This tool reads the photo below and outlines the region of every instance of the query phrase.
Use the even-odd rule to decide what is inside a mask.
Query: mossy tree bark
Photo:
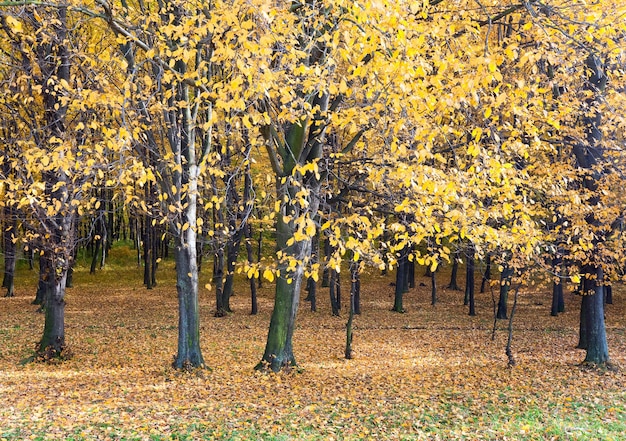
[[[282,260],[277,267],[279,274],[276,279],[276,286],[274,307],[271,318],[267,341],[263,357],[257,368],[262,370],[267,369],[277,372],[285,368],[296,366],[296,360],[293,352],[292,339],[295,327],[296,316],[300,298],[300,290],[303,278],[304,268],[303,262],[309,257],[311,249],[311,240],[302,240],[288,244],[289,239],[293,237],[297,229],[294,225],[284,221],[284,217],[279,215],[276,223],[277,231],[277,249],[295,262],[295,268],[291,269],[288,261]]]

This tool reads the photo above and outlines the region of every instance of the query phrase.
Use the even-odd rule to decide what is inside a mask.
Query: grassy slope
[[[151,292],[142,287],[139,269],[109,267],[89,276],[87,264],[77,270],[75,286],[67,292],[67,336],[76,356],[60,365],[18,365],[39,338],[44,319],[31,304],[37,274],[23,269],[18,276],[16,298],[0,298],[0,438],[5,439],[319,439],[609,439],[622,439],[626,429],[625,372],[590,372],[576,365],[585,355],[576,349],[579,297],[566,295],[567,312],[557,318],[550,317],[548,289],[522,292],[513,345],[517,366],[508,370],[503,348],[506,341],[505,323],[500,322],[495,342],[491,342],[491,298],[489,294],[478,295],[478,317],[468,317],[459,292],[440,292],[440,304],[431,308],[428,287],[419,287],[406,295],[407,314],[392,313],[390,279],[369,275],[363,283],[363,315],[356,318],[355,360],[342,359],[346,317],[330,317],[326,288],[320,290],[319,313],[311,314],[303,301],[294,346],[303,372],[268,376],[251,370],[262,354],[271,308],[271,286],[261,291],[259,316],[249,316],[249,293],[242,282],[233,303],[236,313],[226,318],[212,318],[213,296],[206,289],[201,292],[203,354],[211,370],[195,373],[177,373],[170,368],[176,342],[176,300],[171,263],[162,264],[159,286]],[[626,369],[626,345],[623,288],[618,286],[614,305],[607,308],[611,359]]]

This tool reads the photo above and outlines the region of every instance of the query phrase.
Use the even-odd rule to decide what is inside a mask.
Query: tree
[[[17,6],[0,10],[0,28],[5,37],[2,52],[16,61],[2,72],[2,85],[13,93],[3,95],[0,100],[5,116],[16,130],[2,140],[8,147],[1,158],[3,174],[0,178],[5,206],[12,210],[29,210],[28,216],[23,217],[26,226],[28,243],[34,243],[39,252],[41,275],[42,300],[45,311],[45,323],[42,337],[37,346],[36,355],[44,359],[62,358],[67,356],[65,334],[65,288],[77,241],[75,225],[79,216],[94,206],[94,200],[88,197],[90,190],[102,180],[108,163],[103,154],[105,148],[117,145],[114,134],[103,129],[99,122],[91,119],[98,111],[103,118],[112,115],[112,109],[101,100],[109,85],[104,81],[94,87],[82,74],[97,63],[93,52],[81,51],[83,38],[90,29],[76,20],[67,2],[51,6]],[[76,64],[79,60],[84,68],[79,70]]]
[[[125,102],[124,112],[128,115],[126,131],[133,134],[131,143],[146,172],[139,184],[149,186],[155,182],[158,202],[154,208],[158,208],[159,223],[167,223],[174,240],[179,318],[178,350],[173,366],[180,369],[203,367],[204,363],[200,348],[198,292],[197,237],[203,223],[197,218],[199,187],[203,177],[210,170],[213,145],[212,123],[213,103],[204,84],[195,80],[201,78],[212,79],[209,21],[202,12],[202,3],[183,5],[176,2],[165,2],[159,10],[141,2],[137,8],[124,3],[119,13],[108,3],[101,3],[108,24],[118,37],[120,52],[124,59],[129,78],[124,87],[129,98]],[[152,225],[157,224],[157,218],[153,216]],[[149,212],[144,203],[144,211]]]

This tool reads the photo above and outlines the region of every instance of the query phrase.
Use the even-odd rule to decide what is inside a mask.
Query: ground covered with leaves
[[[249,294],[243,282],[232,302],[236,313],[222,318],[213,318],[214,298],[206,289],[201,293],[203,353],[208,369],[192,372],[177,372],[170,367],[176,348],[177,303],[171,268],[166,264],[160,268],[160,284],[151,291],[142,287],[139,269],[110,266],[91,276],[84,267],[77,270],[75,287],[67,290],[67,335],[74,357],[60,364],[19,363],[30,354],[43,329],[43,317],[32,304],[37,273],[21,270],[15,298],[0,298],[0,439],[103,439],[146,440],[185,439],[250,440],[343,440],[354,439],[465,440],[623,439],[626,428],[626,324],[623,287],[616,287],[615,304],[606,308],[610,355],[618,370],[598,370],[578,366],[585,353],[576,349],[579,297],[567,293],[565,314],[549,317],[550,295],[547,287],[521,288],[512,347],[517,364],[509,369],[504,351],[507,336],[506,323],[499,321],[495,340],[491,341],[492,303],[491,293],[477,295],[478,317],[469,317],[460,292],[440,290],[440,303],[431,307],[429,286],[416,287],[406,297],[404,314],[392,313],[392,279],[375,274],[365,276],[362,287],[363,313],[355,319],[354,360],[344,360],[346,311],[342,317],[331,317],[326,288],[321,290],[318,313],[310,313],[307,302],[302,302],[294,344],[300,370],[276,375],[256,372],[252,369],[262,356],[272,304],[272,286],[261,289],[260,314],[249,316]]]

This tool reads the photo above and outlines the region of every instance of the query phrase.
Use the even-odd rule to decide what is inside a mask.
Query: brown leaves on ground
[[[236,314],[214,319],[212,293],[202,292],[202,351],[209,370],[177,372],[169,367],[176,349],[177,327],[175,285],[165,279],[153,291],[142,288],[133,270],[107,270],[94,276],[78,271],[75,288],[67,290],[67,341],[75,354],[71,360],[55,365],[41,364],[18,365],[41,334],[43,318],[30,303],[33,285],[16,289],[16,297],[3,299],[0,314],[0,439],[10,439],[469,439],[618,439],[626,428],[625,370],[589,371],[578,366],[585,354],[576,349],[579,297],[567,295],[567,313],[550,318],[548,289],[522,292],[517,312],[513,349],[517,365],[509,370],[505,364],[506,323],[500,322],[495,341],[491,341],[492,307],[490,294],[477,295],[478,317],[468,317],[461,292],[440,290],[440,304],[431,307],[429,288],[419,287],[406,294],[406,314],[391,313],[393,289],[386,278],[366,275],[362,284],[363,314],[355,319],[354,360],[343,359],[346,317],[331,317],[325,288],[319,290],[318,313],[310,313],[307,301],[301,304],[293,349],[302,371],[270,376],[253,370],[263,352],[271,308],[271,286],[261,291],[259,316],[249,316],[249,298],[242,282],[232,302]],[[610,354],[614,364],[625,366],[624,306],[618,293],[615,304],[606,307]]]

